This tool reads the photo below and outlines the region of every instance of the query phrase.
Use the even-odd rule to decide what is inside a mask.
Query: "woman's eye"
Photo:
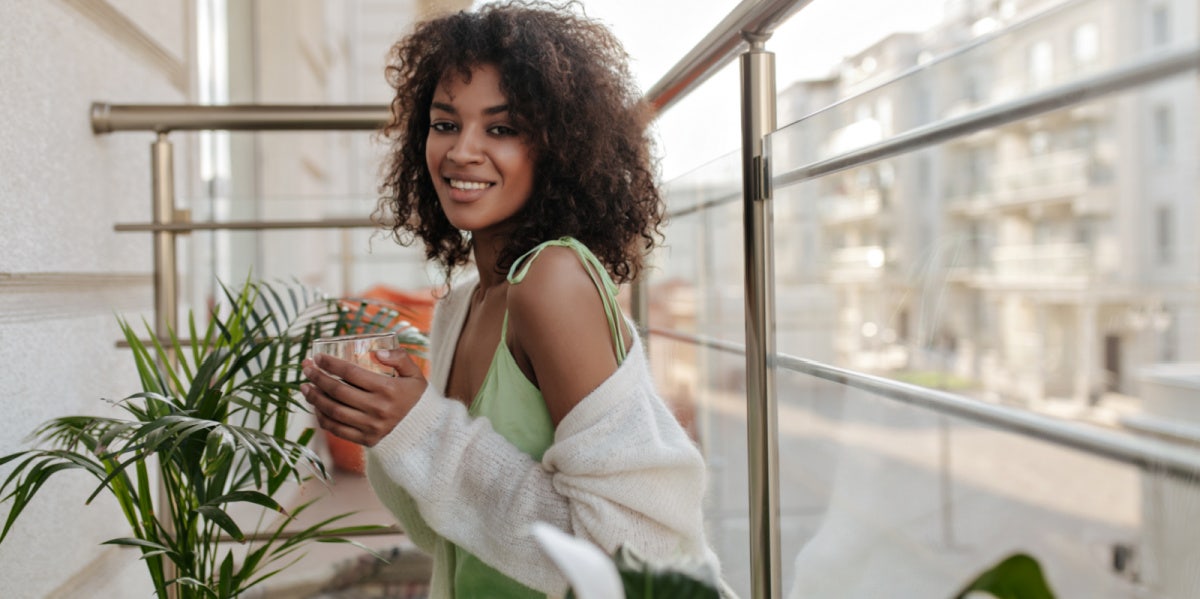
[[[497,125],[490,128],[489,132],[494,135],[505,137],[514,136],[518,135],[518,132],[513,128],[503,125]]]
[[[449,132],[454,131],[455,127],[453,123],[447,122],[441,121],[443,122],[437,122],[431,123],[430,127],[433,131],[440,132]]]

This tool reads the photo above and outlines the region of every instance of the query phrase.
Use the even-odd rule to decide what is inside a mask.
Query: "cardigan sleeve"
[[[464,282],[451,288],[448,294],[437,303],[431,322],[428,348],[431,370],[426,395],[437,395],[436,389],[445,387],[447,372],[454,348],[450,339],[457,334],[456,321],[460,327],[464,316],[468,297],[474,285],[474,276],[468,276]],[[383,505],[389,509],[402,525],[406,534],[416,545],[430,554],[434,554],[438,549],[439,536],[422,518],[412,497],[397,480],[392,479],[374,456],[374,452],[367,449],[366,454],[366,473],[372,489]]]
[[[582,401],[559,423],[553,444],[538,463],[492,430],[487,418],[471,419],[463,403],[445,398],[431,385],[403,421],[369,452],[371,481],[381,499],[414,533],[414,542],[423,543],[425,534],[440,536],[466,549],[507,576],[542,592],[561,594],[567,587],[566,580],[541,550],[529,531],[533,522],[544,521],[611,552],[626,544],[652,560],[698,559],[716,566],[716,558],[704,541],[701,504],[704,492],[704,463],[696,448],[655,393],[638,340],[635,349],[615,373]]]

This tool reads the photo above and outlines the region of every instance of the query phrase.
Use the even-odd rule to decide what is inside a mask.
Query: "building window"
[[[1156,322],[1153,323],[1155,330],[1161,330],[1159,353],[1159,362],[1174,362],[1178,360],[1178,351],[1179,341],[1176,323],[1177,316],[1175,310],[1169,306],[1163,306],[1160,314],[1156,315]]]
[[[1045,130],[1039,130],[1034,132],[1029,136],[1028,141],[1029,151],[1032,156],[1039,156],[1048,154],[1051,148],[1051,137],[1049,132]]]
[[[1075,221],[1074,226],[1075,227],[1074,234],[1075,242],[1088,247],[1092,247],[1094,241],[1095,219],[1088,217],[1083,217]]]
[[[1168,105],[1160,105],[1153,110],[1152,118],[1153,154],[1157,163],[1164,164],[1170,161],[1173,153],[1174,135],[1174,122],[1172,108]]]
[[[1028,53],[1028,70],[1031,84],[1035,89],[1050,84],[1053,77],[1053,48],[1049,41],[1039,41],[1030,46]]]
[[[963,89],[963,98],[970,104],[977,104],[980,100],[979,86],[976,76],[973,74],[968,74],[962,79]]]
[[[1170,41],[1170,17],[1168,7],[1164,4],[1158,4],[1152,8],[1150,20],[1151,36],[1151,47],[1162,47],[1168,45]]]
[[[980,150],[976,148],[972,148],[967,151],[965,158],[965,170],[966,188],[969,195],[975,195],[984,193],[989,191],[988,176],[988,171]]]
[[[1167,265],[1172,263],[1174,251],[1174,241],[1172,233],[1174,216],[1171,206],[1163,206],[1157,208],[1155,214],[1155,242],[1157,262],[1161,265]]]
[[[919,154],[917,157],[917,190],[919,197],[926,198],[930,196],[933,185],[932,167],[930,159],[927,154]]]
[[[1072,60],[1077,67],[1089,66],[1096,62],[1099,56],[1099,29],[1095,23],[1085,23],[1075,28],[1071,33]]]

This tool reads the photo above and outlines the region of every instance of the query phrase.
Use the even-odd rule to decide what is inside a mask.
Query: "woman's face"
[[[469,81],[454,72],[444,78],[435,92],[430,109],[430,125],[426,147],[427,165],[443,211],[453,226],[473,233],[504,232],[506,223],[527,203],[532,191],[535,165],[525,132],[516,130],[509,112],[508,100],[500,90],[500,74],[493,65],[485,64],[473,69]]]

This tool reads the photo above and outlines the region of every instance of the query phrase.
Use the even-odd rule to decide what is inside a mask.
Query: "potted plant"
[[[534,523],[532,533],[542,549],[567,579],[570,586],[565,599],[721,599],[723,587],[715,573],[706,565],[695,563],[652,563],[627,547],[621,546],[610,556],[588,541],[573,537],[543,522]]]
[[[424,347],[424,338],[393,308],[336,300],[297,285],[275,285],[248,282],[236,293],[222,286],[228,305],[215,309],[202,329],[189,314],[186,338],[170,330],[167,339],[140,340],[133,326],[120,320],[143,390],[111,403],[128,417],[68,416],[45,422],[32,433],[37,447],[0,457],[0,466],[13,463],[13,470],[0,486],[0,500],[14,502],[0,535],[0,543],[49,477],[67,470],[83,470],[100,481],[88,501],[107,490],[117,501],[132,534],[104,542],[138,548],[158,596],[233,598],[299,559],[297,551],[311,541],[356,543],[346,535],[382,527],[337,525],[349,513],[331,517],[296,531],[286,529],[311,502],[287,510],[276,498],[290,480],[298,483],[312,476],[328,478],[322,460],[308,446],[314,430],[296,426],[293,416],[308,409],[297,398],[302,376],[299,365],[315,338],[342,333],[395,330],[407,347]],[[247,541],[246,523],[237,521],[228,508],[237,504],[257,506],[282,513],[279,523],[251,531],[257,540],[236,549],[227,540]],[[156,486],[162,485],[161,504],[155,505]]]

